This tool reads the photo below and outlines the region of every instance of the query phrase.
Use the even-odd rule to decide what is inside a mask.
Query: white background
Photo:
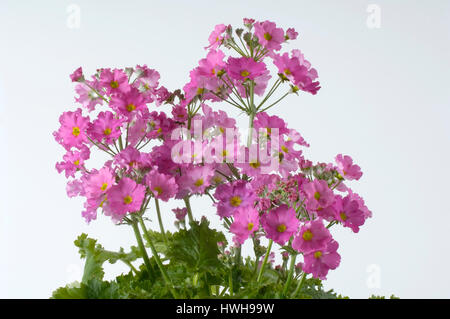
[[[325,286],[354,298],[366,298],[372,294],[416,298],[450,298],[448,230],[450,224],[448,196],[450,154],[449,147],[450,128],[449,57],[450,3],[445,1],[244,1],[23,1],[1,0],[0,5],[0,168],[0,298],[48,298],[54,289],[71,281],[81,280],[82,264],[72,241],[83,231],[98,239],[107,249],[115,249],[135,243],[131,229],[115,226],[104,216],[87,226],[81,217],[82,199],[68,199],[65,192],[65,177],[56,173],[54,165],[63,155],[63,149],[54,141],[51,133],[58,128],[58,117],[63,111],[75,109],[73,85],[67,76],[80,65],[88,75],[101,67],[121,67],[145,64],[158,70],[162,76],[162,83],[171,90],[182,87],[188,79],[188,73],[206,53],[203,48],[212,29],[218,23],[240,25],[243,17],[274,21],[283,28],[294,27],[301,35],[290,48],[299,47],[318,70],[322,88],[316,96],[304,95],[289,97],[272,113],[285,118],[290,127],[298,129],[311,146],[306,153],[313,161],[330,162],[338,152],[351,155],[364,171],[363,178],[352,186],[366,201],[374,215],[356,235],[348,229],[332,230],[340,244],[341,266],[328,276]],[[367,6],[373,3],[381,9],[380,28],[369,28]],[[73,3],[80,8],[80,26],[75,29],[68,21],[68,6]],[[195,216],[216,214],[207,201],[194,201]],[[107,265],[108,279],[127,269],[121,265]],[[168,205],[163,205],[165,224],[170,230],[174,219]]]

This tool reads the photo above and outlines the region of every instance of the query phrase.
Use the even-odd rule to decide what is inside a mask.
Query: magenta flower
[[[128,118],[132,117],[138,112],[146,107],[146,103],[143,97],[137,89],[133,88],[127,93],[116,95],[111,98],[110,105],[114,110]]]
[[[108,111],[98,113],[97,119],[89,125],[87,132],[91,139],[98,142],[105,142],[106,144],[110,144],[114,142],[121,134],[120,128],[125,120],[115,117],[113,113]]]
[[[187,208],[185,207],[181,208],[176,208],[171,210],[175,213],[175,215],[177,220],[181,221],[185,219],[185,217],[187,214]]]
[[[344,199],[340,196],[336,196],[336,203],[334,204],[336,215],[336,219],[342,223],[344,227],[348,227],[352,229],[352,231],[356,233],[359,232],[359,227],[364,224],[365,220],[364,212],[359,208],[359,204],[356,200],[352,200],[352,196],[346,196]]]
[[[256,62],[251,58],[243,57],[237,58],[229,57],[227,64],[227,72],[230,77],[235,80],[242,81],[249,79],[253,80],[256,78],[265,74],[267,70],[264,62]]]
[[[315,180],[304,184],[303,189],[306,195],[307,201],[307,205],[308,209],[315,210],[322,209],[327,207],[333,204],[334,200],[334,195],[332,190],[328,186],[327,182],[323,180]]]
[[[141,206],[143,200],[145,196],[145,186],[138,184],[133,180],[127,177],[125,177],[120,180],[118,184],[113,186],[108,190],[107,195],[108,207],[115,216],[121,218],[127,213],[135,212],[139,210]]]
[[[251,186],[248,182],[242,180],[238,180],[230,184],[222,184],[217,187],[215,192],[214,197],[220,201],[217,204],[217,212],[220,217],[230,217],[237,208],[244,207],[248,206],[250,210],[254,206],[254,202],[256,198]]]
[[[147,174],[145,179],[146,183],[154,195],[154,197],[162,200],[167,202],[171,198],[175,196],[178,190],[178,186],[176,183],[175,178],[169,175],[159,173],[155,168]]]
[[[259,226],[259,215],[257,210],[252,207],[238,207],[234,212],[233,216],[234,220],[230,227],[230,232],[234,234],[233,241],[237,244],[242,245],[249,237],[253,233],[258,230]]]
[[[131,146],[128,146],[115,156],[114,163],[118,165],[119,165],[120,168],[125,168],[126,172],[130,172],[134,169],[138,168],[142,163],[142,157],[140,152],[135,148]]]
[[[80,82],[84,80],[83,72],[82,71],[82,67],[78,67],[70,76],[70,80],[71,78],[72,82]]]
[[[89,159],[90,154],[90,150],[84,144],[79,151],[68,151],[63,157],[63,162],[56,163],[55,167],[60,174],[64,170],[66,178],[70,177],[74,177],[75,173],[84,167],[84,161]]]
[[[93,111],[96,105],[101,105],[103,102],[102,98],[91,88],[98,90],[98,82],[92,81],[85,81],[76,85],[75,90],[79,97],[75,97],[75,101],[79,103],[84,107],[88,109],[88,111]],[[91,87],[87,86],[85,83],[88,83]]]
[[[288,28],[286,31],[286,38],[290,40],[294,40],[298,37],[298,33],[296,32],[294,28]]]
[[[337,252],[339,245],[336,241],[332,240],[327,243],[325,248],[307,253],[304,254],[304,262],[302,266],[302,270],[306,273],[311,273],[313,277],[325,280],[329,270],[331,269],[334,270],[339,266],[341,257]]]
[[[86,197],[91,198],[97,198],[100,196],[105,194],[113,185],[115,181],[115,176],[110,168],[105,166],[97,172],[89,174],[84,189],[85,189]]]
[[[60,116],[59,121],[61,125],[58,131],[53,133],[56,141],[68,150],[70,150],[72,147],[79,148],[85,143],[87,142],[86,132],[89,122],[89,117],[82,117],[82,111],[79,107],[76,111],[72,112],[65,112]]]
[[[272,116],[269,115],[265,112],[259,112],[255,117],[254,124],[254,128],[259,130],[263,132],[265,136],[266,135],[270,135],[271,134],[273,129],[275,128],[278,130],[278,134],[285,134],[289,132],[285,123],[284,120],[279,117],[274,115]]]
[[[359,180],[362,175],[362,173],[359,166],[355,164],[353,164],[353,161],[351,157],[346,155],[344,157],[342,154],[338,154],[335,159],[337,164],[337,169],[340,174],[344,179],[349,180]]]
[[[268,238],[281,245],[284,245],[288,239],[298,231],[299,221],[296,217],[295,210],[284,204],[262,215],[262,219],[261,222],[264,229]]]
[[[126,73],[122,70],[116,69],[112,71],[109,69],[102,69],[100,76],[100,86],[105,89],[107,94],[128,93],[131,88],[128,82],[128,77]]]
[[[258,39],[260,44],[270,51],[277,51],[281,49],[281,45],[285,40],[284,36],[284,32],[282,28],[277,28],[275,22],[265,21],[263,22],[258,22],[254,24],[255,34]]]
[[[220,24],[216,25],[213,31],[210,35],[208,39],[209,43],[209,46],[205,47],[205,49],[211,49],[213,50],[220,46],[225,38],[223,35],[227,28],[228,27],[223,24]]]
[[[305,224],[301,226],[299,233],[294,238],[292,244],[292,248],[300,252],[305,253],[310,253],[308,252],[324,249],[332,237],[328,229],[324,226],[321,218],[319,218],[314,220],[306,222]]]
[[[214,169],[210,166],[193,166],[188,169],[184,171],[182,176],[178,180],[179,191],[176,198],[182,198],[189,194],[203,194],[206,188],[211,185],[212,179],[214,175]]]

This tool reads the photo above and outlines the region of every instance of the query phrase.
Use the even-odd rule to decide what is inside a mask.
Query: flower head
[[[267,234],[267,238],[271,239],[280,245],[284,245],[289,239],[292,235],[296,233],[298,229],[299,221],[296,217],[295,209],[293,209],[284,204],[270,211],[262,216],[262,225]]]
[[[257,210],[252,207],[238,207],[234,212],[233,216],[234,220],[230,227],[230,232],[235,235],[233,239],[234,242],[240,245],[244,243],[247,238],[253,233],[258,230],[259,226],[259,215]]]
[[[325,280],[329,270],[331,269],[334,270],[339,266],[341,257],[337,252],[339,246],[337,242],[331,239],[323,249],[313,251],[304,254],[304,262],[302,266],[302,270],[306,273],[311,273],[313,277]]]
[[[220,201],[217,204],[217,211],[219,216],[224,217],[230,217],[236,209],[243,207],[248,207],[248,209],[252,209],[256,197],[249,183],[243,180],[239,180],[229,184],[222,184],[217,187],[215,192],[214,197]]]
[[[281,43],[283,43],[285,39],[284,36],[284,32],[282,28],[277,28],[275,22],[265,21],[263,22],[258,22],[254,24],[255,34],[258,39],[260,44],[264,46],[266,49],[271,50],[277,51],[281,49]]]
[[[359,166],[355,164],[353,164],[353,161],[351,157],[346,155],[344,157],[342,154],[338,154],[335,159],[337,164],[337,169],[339,173],[344,179],[349,180],[359,180],[362,175],[362,174],[361,170]]]
[[[159,173],[155,168],[147,174],[145,179],[146,183],[156,198],[160,199],[167,202],[168,200],[176,195],[178,188],[176,183],[175,178],[169,175]]]
[[[145,196],[145,186],[137,183],[133,180],[127,177],[125,177],[120,180],[118,184],[113,186],[108,190],[107,195],[108,208],[110,209],[114,217],[120,219],[128,213],[135,212],[139,210],[141,206],[143,200]]]
[[[327,244],[331,239],[331,235],[328,229],[324,226],[321,218],[309,221],[302,225],[298,234],[294,239],[292,243],[292,247],[298,251],[304,253],[320,250],[325,248]]]

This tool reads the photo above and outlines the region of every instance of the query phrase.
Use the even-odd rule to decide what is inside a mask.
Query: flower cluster
[[[319,91],[318,73],[305,58],[301,51],[281,52],[284,44],[297,38],[298,34],[292,27],[284,31],[273,22],[244,19],[244,27],[236,29],[222,24],[216,26],[210,36],[206,55],[190,73],[190,80],[183,88],[171,92],[159,84],[159,73],[145,65],[121,69],[100,69],[88,79],[80,67],[70,77],[75,84],[77,110],[64,112],[59,118],[60,126],[53,136],[66,151],[62,161],[56,164],[56,169],[70,179],[66,187],[69,197],[80,196],[86,198],[82,215],[88,223],[95,220],[99,212],[111,217],[115,223],[134,223],[135,218],[141,218],[148,208],[150,200],[154,199],[161,230],[164,235],[159,201],[182,200],[185,207],[174,209],[177,225],[183,225],[187,215],[191,223],[195,218],[190,202],[191,196],[207,196],[213,201],[213,212],[218,214],[233,237],[234,244],[237,248],[249,239],[259,241],[263,236],[269,240],[268,257],[273,242],[292,255],[294,261],[298,255],[304,255],[300,266],[302,271],[324,280],[330,270],[339,266],[338,243],[333,239],[330,229],[333,225],[341,225],[356,233],[371,215],[362,198],[351,190],[347,182],[360,179],[362,174],[359,166],[355,164],[350,156],[338,154],[333,164],[313,163],[304,157],[302,149],[310,146],[297,131],[289,127],[284,120],[266,112],[285,98],[303,92],[315,94]],[[222,110],[211,107],[222,102],[248,115],[250,126],[246,141],[242,141],[243,134],[237,128],[235,119]],[[111,156],[101,168],[91,168],[86,164],[95,148]],[[269,69],[271,63],[278,73],[272,75]],[[276,92],[284,88],[284,92],[276,98]]]

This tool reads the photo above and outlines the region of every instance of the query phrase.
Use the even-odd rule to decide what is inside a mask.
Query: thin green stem
[[[295,267],[295,263],[297,255],[296,254],[292,254],[290,264],[288,276],[282,295],[285,296],[288,290],[292,280],[293,274]]]
[[[267,110],[278,103],[288,95],[292,92],[289,91],[286,93],[281,97],[273,103],[271,104],[267,107],[260,111],[263,112]]]
[[[303,273],[301,277],[295,290],[291,296],[291,298],[295,298],[298,294],[300,291],[304,281],[306,274],[307,273]]]
[[[269,242],[265,256],[265,257],[261,266],[257,279],[257,283],[260,283],[265,266],[267,263],[271,249],[273,242],[272,238],[271,240],[270,238]]]
[[[151,239],[148,233],[147,229],[143,220],[141,216],[139,216],[139,222],[146,238],[147,242],[149,245],[152,251],[153,256],[160,270],[164,280],[173,297],[178,300],[178,295],[175,290],[169,276],[168,275],[162,263]]]
[[[150,262],[147,252],[143,243],[142,237],[138,227],[136,219],[133,216],[131,224],[135,234],[136,239],[138,243],[138,246],[143,256],[144,262],[145,265],[151,277],[153,274],[153,269]]]
[[[187,210],[187,212],[189,220],[190,223],[194,221],[192,213],[192,211],[189,198],[187,195],[183,200],[184,200]]]
[[[156,197],[155,199],[155,203],[158,219],[159,224],[161,233],[162,233],[165,243],[168,244],[168,242],[164,228],[161,216],[160,208],[159,203],[159,201]]]

